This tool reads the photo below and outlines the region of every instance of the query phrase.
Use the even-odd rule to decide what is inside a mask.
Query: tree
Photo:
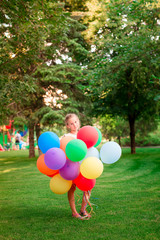
[[[87,8],[86,4],[87,0],[83,1],[79,0],[63,0],[61,1],[65,3],[64,7],[65,9],[65,10],[73,13],[74,12],[80,11],[83,12],[87,10]]]
[[[40,122],[43,117],[40,110],[45,108],[44,97],[45,93],[52,87],[53,94],[59,88],[69,97],[65,100],[60,98],[61,104],[61,109],[56,106],[52,109],[46,108],[45,113],[52,121],[61,119],[62,109],[63,104],[69,108],[73,99],[75,103],[72,110],[77,106],[82,110],[85,104],[81,103],[86,98],[82,97],[84,89],[83,85],[86,84],[83,78],[81,66],[87,60],[87,46],[80,33],[85,27],[69,16],[69,14],[63,11],[63,5],[56,1],[27,1],[23,2],[19,0],[15,1],[1,1],[1,24],[2,26],[0,34],[1,54],[1,78],[3,81],[1,95],[4,105],[0,107],[2,108],[4,117],[7,115],[6,108],[10,103],[14,103],[15,116],[19,115],[26,118],[29,129],[29,137],[30,145],[29,156],[32,157],[35,155],[34,150],[34,127],[38,128],[36,133],[40,134]],[[8,113],[12,109],[7,108]],[[61,64],[57,64],[58,60]]]
[[[98,115],[110,114],[120,116],[129,121],[130,130],[131,148],[131,153],[135,153],[135,122],[142,117],[147,119],[151,116],[155,116],[158,112],[158,102],[160,86],[159,80],[160,64],[160,60],[159,56],[160,50],[160,41],[158,32],[159,26],[159,8],[156,1],[113,1],[107,4],[106,5],[106,23],[96,35],[96,50],[94,54],[94,60],[90,66],[92,76],[90,76],[90,92],[92,95],[92,100],[94,101],[95,113]]]
[[[121,144],[121,138],[129,135],[128,126],[128,122],[126,121],[122,118],[118,117],[118,116],[114,118],[107,114],[106,115],[102,117],[99,119],[99,123],[101,127],[101,130],[103,135],[110,140],[113,138],[114,138],[118,139],[119,143],[120,146]]]
[[[94,46],[95,40],[95,35],[97,35],[100,30],[101,32],[101,27],[105,25],[106,21],[106,2],[108,1],[95,0],[91,0],[86,2],[86,6],[88,11],[86,11],[82,19],[83,22],[87,27],[85,31],[83,31],[83,34],[86,40],[91,44],[94,44],[90,46],[92,47],[96,47]]]

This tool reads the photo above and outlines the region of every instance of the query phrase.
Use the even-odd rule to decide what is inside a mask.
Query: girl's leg
[[[91,217],[91,216],[88,212],[87,214],[86,208],[88,203],[89,205],[89,200],[91,193],[91,191],[87,191],[85,192],[84,192],[82,200],[82,206],[81,204],[80,214],[86,216]]]
[[[68,199],[72,213],[72,215],[73,217],[82,219],[82,218],[79,214],[76,209],[75,202],[74,193],[76,189],[76,185],[73,184],[71,188],[68,192]]]

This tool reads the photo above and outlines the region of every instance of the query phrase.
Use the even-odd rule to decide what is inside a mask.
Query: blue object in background
[[[38,140],[38,145],[40,149],[43,153],[45,153],[51,148],[55,148],[53,147],[60,148],[60,141],[58,136],[53,132],[47,131],[49,132],[45,132],[41,134]]]

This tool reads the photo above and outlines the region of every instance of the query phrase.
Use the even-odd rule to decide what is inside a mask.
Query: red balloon
[[[79,139],[85,142],[87,146],[87,148],[93,147],[97,142],[98,140],[98,136],[99,138],[98,132],[94,127],[90,126],[85,126],[81,128],[80,129],[77,134],[77,139]]]
[[[73,183],[77,185],[76,186],[81,190],[84,191],[88,191],[92,189],[95,185],[96,181],[96,179],[88,179],[82,176],[81,172],[77,178],[73,180]]]
[[[60,172],[58,170],[57,172],[51,175],[47,175],[47,176],[52,178],[54,176]]]

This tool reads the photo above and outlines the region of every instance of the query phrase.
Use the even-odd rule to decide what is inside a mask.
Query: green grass
[[[22,151],[0,152],[0,164],[1,168],[0,177],[0,189],[1,187],[0,202],[1,206],[0,213],[0,240],[39,240],[64,239],[68,240],[72,239],[77,240],[85,239],[126,240],[160,240],[159,228],[160,220],[160,204],[159,200],[160,178],[160,148],[138,148],[135,155],[130,155],[130,149],[123,149],[123,155],[119,161],[111,165],[105,165],[103,174],[97,180],[90,200],[93,205],[95,215],[88,221],[83,221],[72,218],[67,198],[67,194],[59,195],[52,193],[49,187],[50,178],[40,173],[36,167],[36,158],[29,159],[27,150]],[[77,194],[82,196],[81,191],[77,190]],[[79,204],[76,209],[80,209]]]

